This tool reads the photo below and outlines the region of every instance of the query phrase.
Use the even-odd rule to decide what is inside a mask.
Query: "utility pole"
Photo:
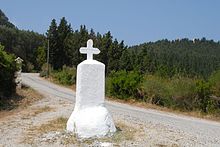
[[[49,77],[49,38],[48,41],[47,46],[48,44],[47,51],[47,77]]]

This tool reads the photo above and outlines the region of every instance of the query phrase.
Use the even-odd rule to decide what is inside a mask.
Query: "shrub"
[[[170,107],[183,110],[192,110],[195,106],[195,99],[197,94],[196,91],[196,81],[197,80],[179,76],[170,78],[163,78],[159,76],[153,75],[146,75],[144,79],[143,85],[142,88],[144,92],[145,96],[145,101],[149,102],[150,103],[168,107]]]
[[[63,66],[63,69],[60,71],[53,71],[51,74],[52,78],[53,78],[61,84],[66,85],[70,85],[75,84],[76,80],[76,68],[72,67]]]
[[[25,67],[24,66],[24,71],[29,72],[34,72],[34,66],[31,62],[27,61]]]
[[[144,77],[136,72],[117,71],[119,72],[112,72],[107,79],[107,94],[121,99],[126,99],[131,97],[143,100],[150,103],[162,106],[169,107],[181,110],[188,111],[197,110],[201,111],[205,113],[220,114],[220,102],[219,98],[215,96],[213,97],[211,96],[213,88],[218,87],[218,79],[220,74],[218,73],[213,74],[210,79],[210,83],[196,78],[191,78],[180,76],[175,76],[171,78],[163,77],[156,75],[145,75]]]
[[[196,91],[197,91],[198,99],[199,108],[204,112],[206,113],[210,111],[210,109],[213,109],[214,105],[214,103],[212,99],[211,101],[210,94],[211,94],[210,85],[209,83],[202,80],[201,80],[197,82]]]
[[[0,97],[7,96],[5,97],[12,95],[15,91],[16,87],[15,80],[15,73],[17,69],[16,70],[15,56],[7,53],[4,50],[3,46],[0,45],[0,77]]]
[[[196,104],[196,100],[195,99],[197,94],[196,91],[196,79],[189,78],[180,76],[176,77],[172,77],[168,85],[170,88],[170,94],[172,97],[173,101],[175,101],[175,106],[173,107],[186,110],[193,110]]]
[[[172,101],[170,94],[170,91],[166,80],[158,76],[148,75],[147,74],[144,78],[144,81],[142,85],[142,88],[144,92],[145,96],[144,95],[144,100],[150,103],[165,106],[171,106],[173,102]]]
[[[220,70],[219,70],[215,72],[210,76],[209,81],[211,85],[211,92],[216,96],[220,97]]]
[[[121,99],[126,99],[130,97],[134,97],[138,98],[138,93],[141,81],[142,81],[142,74],[141,76],[138,72],[130,71],[132,72],[128,72],[124,70],[123,71],[113,72],[110,75],[107,80],[107,94],[117,97]]]
[[[46,77],[48,73],[48,64],[46,63],[44,63],[41,68],[40,77]],[[49,66],[49,72],[53,71],[52,70],[50,63]]]

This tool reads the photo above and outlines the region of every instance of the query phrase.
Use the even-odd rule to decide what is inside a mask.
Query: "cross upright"
[[[87,42],[87,47],[81,47],[80,49],[80,53],[85,54],[87,54],[87,60],[93,60],[93,54],[99,54],[100,52],[101,51],[97,48],[93,48],[93,40],[91,39],[90,38]]]

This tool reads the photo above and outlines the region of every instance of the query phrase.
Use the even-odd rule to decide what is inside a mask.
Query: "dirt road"
[[[108,109],[112,112],[113,116],[117,114],[117,116],[128,119],[129,118],[133,120],[141,121],[147,123],[152,123],[150,124],[165,126],[174,130],[178,130],[179,132],[183,132],[193,137],[197,142],[197,143],[201,145],[220,146],[220,123],[215,122],[191,117],[181,116],[183,115],[177,116],[179,115],[154,110],[135,107],[124,104],[106,101],[106,105]],[[47,94],[57,96],[71,101],[75,101],[75,92],[69,89],[61,87],[47,81],[40,79],[37,74],[22,74],[23,82],[43,94]]]

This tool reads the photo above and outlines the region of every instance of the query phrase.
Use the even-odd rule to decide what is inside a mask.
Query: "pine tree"
[[[112,70],[117,71],[119,70],[119,66],[121,55],[122,57],[122,53],[124,50],[124,42],[122,41],[121,40],[120,45],[117,40],[118,39],[115,39],[110,48],[108,52],[108,67],[107,71],[109,74]]]
[[[56,61],[56,63],[54,67],[54,69],[61,69],[63,65],[68,64],[69,62],[68,50],[67,46],[69,46],[65,44],[65,40],[66,40],[68,36],[69,38],[71,31],[72,33],[71,25],[67,23],[66,19],[65,18],[64,16],[61,20],[59,25],[57,29],[58,34],[57,43]]]
[[[132,58],[133,58],[132,54],[127,50],[124,50],[120,59],[120,69],[123,70],[129,71],[133,70]]]
[[[106,69],[106,73],[109,73],[108,69],[109,61],[109,55],[112,49],[112,38],[113,38],[109,30],[106,34],[104,34],[101,40],[101,44],[100,51],[101,51],[99,55],[99,58],[101,62],[105,64]]]
[[[48,39],[49,39],[49,46],[50,50],[49,55],[50,55],[49,60],[50,65],[51,63],[52,68],[55,67],[56,61],[56,59],[58,55],[58,47],[57,45],[58,37],[57,24],[55,19],[53,19],[49,28],[49,29],[46,34]]]
[[[38,67],[36,68],[39,70],[41,70],[41,66],[42,67],[45,62],[46,64],[46,49],[43,47],[38,47],[37,52],[37,59],[36,59]]]

